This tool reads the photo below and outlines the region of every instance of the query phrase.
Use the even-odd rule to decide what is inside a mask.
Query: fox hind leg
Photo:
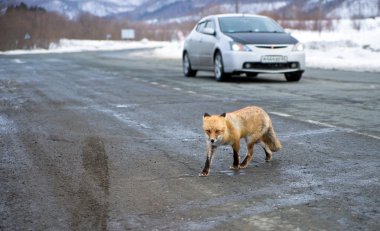
[[[247,154],[245,158],[240,165],[240,168],[247,168],[249,163],[251,162],[253,158],[253,154],[254,146],[255,142],[254,141],[250,141],[252,142],[247,143]]]
[[[267,145],[262,141],[261,140],[260,144],[263,149],[264,149],[266,156],[265,160],[268,162],[271,161],[272,157],[272,152],[268,146],[269,145]]]

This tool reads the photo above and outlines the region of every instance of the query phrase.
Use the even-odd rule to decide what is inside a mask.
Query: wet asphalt
[[[175,59],[157,60],[146,51],[131,52],[117,51],[34,55],[0,56],[0,230],[379,230],[380,226],[380,104],[380,73],[365,73],[308,69],[299,83],[287,83],[282,75],[260,75],[256,78],[236,77],[228,82],[220,83],[215,81],[210,73],[201,73],[195,78],[184,78],[181,72],[181,61]],[[203,112],[214,114],[236,110],[249,105],[262,106],[271,116],[275,130],[284,148],[274,154],[272,162],[266,163],[264,150],[256,146],[253,160],[247,169],[236,171],[228,170],[233,160],[231,147],[219,148],[212,163],[210,176],[204,178],[198,177],[205,161],[206,147],[201,125]],[[240,158],[246,155],[243,147]]]

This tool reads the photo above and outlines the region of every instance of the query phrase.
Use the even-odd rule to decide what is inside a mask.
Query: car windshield
[[[269,18],[258,17],[242,16],[235,16],[231,17],[223,17],[219,18],[220,30],[225,33],[267,33],[269,32],[274,33],[278,32],[283,33],[284,31],[282,27],[273,20]]]

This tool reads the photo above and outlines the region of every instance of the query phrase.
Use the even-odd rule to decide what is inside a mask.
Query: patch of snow
[[[354,71],[363,71],[380,72],[380,42],[380,18],[375,19],[371,19],[359,20],[356,22],[360,24],[360,30],[353,29],[353,25],[354,21],[348,20],[340,20],[337,22],[337,29],[334,31],[322,31],[321,33],[313,31],[291,31],[291,34],[306,45],[306,67],[329,69],[334,69]]]
[[[86,51],[105,51],[135,49],[153,48],[162,47],[165,42],[159,42],[143,40],[139,41],[124,41],[102,40],[83,40],[65,39],[61,39],[58,43],[54,43],[50,44],[49,49],[43,49],[21,50],[15,50],[0,52],[0,54],[8,55],[31,54],[57,53],[81,52]]]

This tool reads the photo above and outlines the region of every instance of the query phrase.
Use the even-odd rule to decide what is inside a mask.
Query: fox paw
[[[240,164],[240,169],[244,169],[248,167],[248,164],[242,164],[241,166]]]
[[[238,170],[242,167],[239,165],[233,165],[229,167],[231,168],[229,169],[234,170]]]
[[[206,177],[210,174],[207,172],[201,172],[200,174],[199,172],[199,177]]]

